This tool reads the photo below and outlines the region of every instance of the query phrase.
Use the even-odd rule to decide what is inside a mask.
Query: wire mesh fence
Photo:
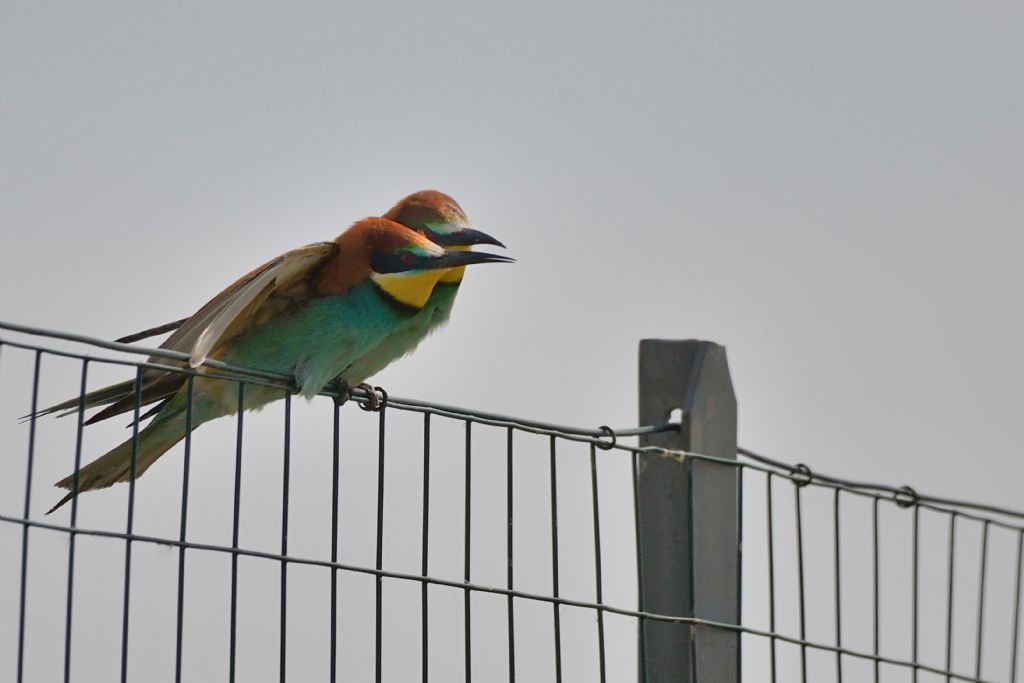
[[[361,394],[342,407],[331,388],[309,404],[293,399],[288,378],[216,364],[199,372],[171,365],[176,359],[113,343],[36,330],[5,324],[0,342],[0,435],[7,475],[0,484],[0,675],[4,680],[141,680],[614,681],[659,680],[645,653],[648,623],[680,624],[678,647],[690,651],[689,680],[718,680],[716,664],[696,657],[708,632],[737,633],[742,646],[743,681],[1019,681],[1020,595],[1024,516],[1011,510],[919,494],[911,488],[841,480],[740,449],[736,460],[633,443],[682,428],[676,421],[628,429],[579,429],[388,396],[376,413],[357,409],[371,398]],[[704,469],[733,473],[742,507],[742,618],[722,623],[694,613],[664,614],[646,608],[637,478],[646,456],[662,457],[690,473]],[[248,386],[279,386],[283,399],[258,413],[239,413],[196,430],[144,479],[76,498],[49,518],[50,483],[124,438],[120,425],[85,426],[81,412],[62,418],[16,418],[155,365],[189,375],[222,376],[242,402]],[[80,343],[107,349],[108,356],[82,350]],[[150,354],[146,361],[112,352]],[[137,440],[138,420],[127,433]]]

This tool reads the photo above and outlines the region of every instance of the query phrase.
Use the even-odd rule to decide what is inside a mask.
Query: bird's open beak
[[[508,263],[515,262],[515,259],[505,256],[480,252],[466,251],[448,251],[443,255],[430,260],[424,269],[433,269],[452,268],[481,263]]]
[[[447,247],[467,247],[481,244],[492,245],[505,248],[504,244],[495,238],[481,231],[470,228],[465,228],[454,232],[443,234],[431,232],[428,236],[431,240],[440,246]]]

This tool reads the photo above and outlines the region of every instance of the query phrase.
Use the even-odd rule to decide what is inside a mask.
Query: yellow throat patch
[[[465,270],[465,266],[458,267],[446,269],[442,271],[443,273],[440,279],[440,282],[451,284],[462,282]]]
[[[438,281],[446,271],[451,269],[440,269],[421,272],[392,273],[388,274],[371,273],[371,277],[376,284],[390,296],[400,303],[416,308],[421,308],[425,305]]]
[[[440,279],[441,282],[452,284],[456,283],[460,283],[463,278],[465,270],[465,266],[458,267],[445,269]],[[467,246],[454,246],[447,249],[450,251],[467,251],[471,250],[471,247]]]

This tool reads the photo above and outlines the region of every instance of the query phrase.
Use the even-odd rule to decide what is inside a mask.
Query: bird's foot
[[[381,386],[374,387],[367,383],[361,383],[355,387],[361,389],[367,393],[368,398],[368,402],[359,404],[361,409],[372,412],[379,412],[387,405],[387,393]]]
[[[333,397],[334,402],[337,408],[343,405],[351,398],[352,389],[345,380],[338,379],[334,380],[338,390],[338,394]]]
[[[383,409],[387,402],[387,393],[382,387],[375,387],[367,383],[361,383],[352,388],[349,384],[343,380],[337,380],[338,394],[334,398],[335,405],[340,407],[349,401],[352,398],[354,389],[359,389],[363,391],[367,394],[367,402],[358,404],[360,408],[367,411],[378,412]]]

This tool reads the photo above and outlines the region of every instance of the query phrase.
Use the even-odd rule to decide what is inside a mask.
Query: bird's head
[[[457,202],[450,196],[434,190],[424,190],[412,194],[402,199],[383,216],[406,226],[420,233],[434,243],[450,251],[468,251],[473,245],[486,244],[504,247],[505,245],[495,238],[479,230],[472,228],[464,212]],[[441,275],[440,281],[456,284],[460,282],[464,273],[464,268],[459,267],[450,269]]]
[[[414,193],[402,199],[383,216],[404,225],[423,234],[434,243],[446,248],[466,248],[480,244],[488,244],[505,248],[499,240],[481,231],[472,228],[463,210],[453,198],[443,193],[431,189]]]
[[[414,308],[422,308],[438,282],[445,273],[473,264],[495,262],[513,262],[510,257],[466,250],[446,249],[432,241],[423,234],[387,218],[368,218],[358,223],[339,237],[339,256],[351,261],[340,268],[340,272],[353,273],[362,270],[386,294],[397,303]]]

